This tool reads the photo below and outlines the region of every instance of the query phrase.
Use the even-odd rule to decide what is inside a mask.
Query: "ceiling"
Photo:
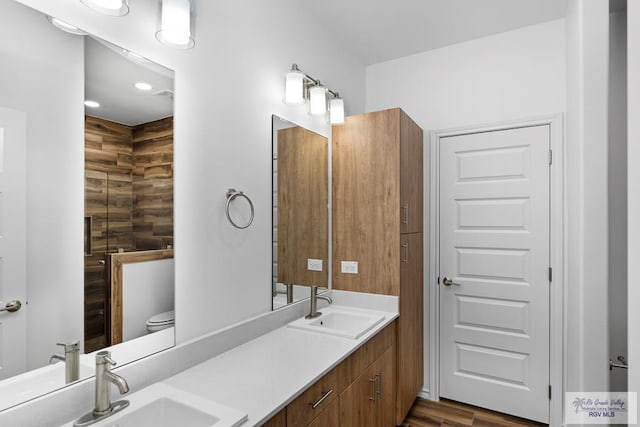
[[[482,37],[565,17],[567,0],[321,0],[299,0],[310,13],[335,35],[338,40],[364,65],[374,64]]]
[[[133,126],[150,122],[168,117],[173,115],[173,72],[159,65],[142,58],[134,59],[126,55],[123,49],[104,41],[89,36],[85,37],[85,99],[93,100],[100,103],[100,108],[93,108],[85,107],[86,114],[122,124]],[[146,92],[138,90],[134,85],[138,82],[145,82],[151,85],[152,89]]]

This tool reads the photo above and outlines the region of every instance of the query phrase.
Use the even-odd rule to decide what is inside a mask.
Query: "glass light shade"
[[[84,5],[94,10],[107,15],[114,16],[123,16],[128,14],[129,12],[128,0],[80,0]]]
[[[321,115],[326,114],[327,110],[327,90],[325,86],[320,85],[316,85],[311,87],[309,91],[310,101],[310,114],[315,115]]]
[[[196,44],[191,36],[191,6],[189,0],[162,0],[161,24],[161,28],[156,34],[156,38],[162,43],[172,48],[187,49],[191,48]]]
[[[330,114],[330,124],[344,124],[345,120],[344,101],[341,97],[337,97],[330,100],[329,104]]]
[[[46,17],[49,22],[53,25],[61,30],[71,34],[78,35],[87,35],[88,33],[66,22],[54,17],[47,15]]]
[[[304,74],[301,72],[292,70],[287,73],[285,79],[285,95],[284,102],[290,104],[299,104],[304,103]]]

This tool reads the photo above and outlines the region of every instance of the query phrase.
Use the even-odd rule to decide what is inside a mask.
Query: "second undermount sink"
[[[323,314],[315,319],[308,319],[302,318],[288,324],[289,327],[301,329],[353,339],[357,339],[385,319],[384,315],[362,311],[350,310],[344,310],[331,307],[322,310]]]
[[[157,383],[132,394],[126,398],[130,403],[129,407],[92,425],[96,427],[173,427],[178,426],[201,427],[235,427],[247,421],[247,415],[234,409],[221,405],[198,396],[175,388],[163,383]]]

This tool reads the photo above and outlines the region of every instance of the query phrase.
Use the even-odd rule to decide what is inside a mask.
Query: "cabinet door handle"
[[[372,388],[372,396],[369,396],[369,400],[372,400],[375,404],[376,400],[376,389],[377,375],[373,378],[368,380],[371,382]]]
[[[378,395],[382,395],[383,391],[383,373],[381,372],[377,375],[378,381],[378,388],[377,393]]]
[[[404,212],[404,216],[402,222],[405,225],[409,223],[409,205],[408,203],[401,207]]]
[[[402,258],[402,262],[404,263],[408,263],[409,261],[409,247],[408,243],[405,243],[401,245],[404,251],[404,257]]]
[[[329,389],[328,391],[324,392],[320,399],[314,403],[310,403],[311,406],[314,411],[318,406],[322,404],[322,403],[327,397],[333,393],[333,389]]]

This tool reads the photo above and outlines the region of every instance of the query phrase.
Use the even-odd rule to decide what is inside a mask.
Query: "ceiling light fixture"
[[[106,15],[115,16],[123,16],[129,14],[129,0],[80,0],[84,5],[91,9]]]
[[[195,44],[191,31],[191,5],[190,0],[162,0],[161,21],[160,29],[156,33],[157,40],[166,45],[173,48],[184,49],[191,49]]]
[[[301,71],[296,64],[293,64],[290,70],[285,77],[285,95],[283,101],[288,104],[302,104],[309,100],[309,112],[313,115],[325,115],[329,111],[329,117],[330,123],[336,125],[344,123],[345,112],[344,105],[344,100],[340,97],[338,93],[322,85],[318,79],[316,79]],[[331,98],[327,104],[329,95]]]
[[[90,100],[85,100],[84,104],[86,107],[93,108],[99,108],[101,104],[96,101]]]
[[[122,49],[122,53],[127,57],[138,62],[150,62],[146,58],[141,55],[126,49]]]
[[[138,82],[134,84],[136,88],[141,91],[148,91],[152,90],[153,86],[145,82]]]
[[[61,30],[71,34],[78,35],[87,35],[88,33],[66,22],[54,17],[47,15],[46,17],[49,22],[56,27]]]

